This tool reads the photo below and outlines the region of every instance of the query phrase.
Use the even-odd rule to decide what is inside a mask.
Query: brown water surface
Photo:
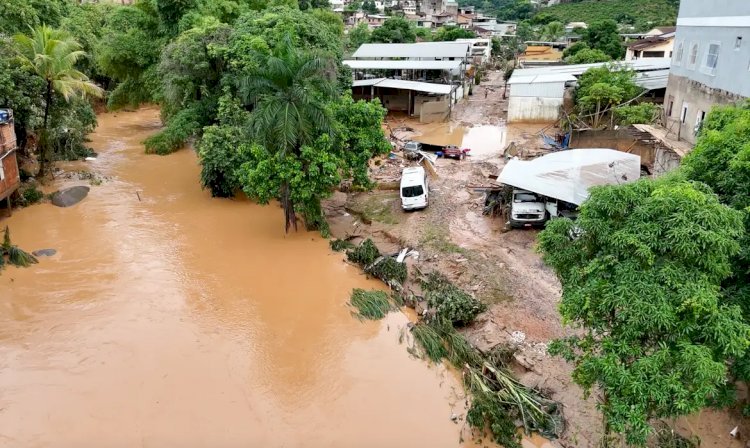
[[[93,188],[83,203],[64,209],[44,204],[21,210],[0,223],[10,225],[14,242],[26,249],[57,248],[58,254],[29,269],[7,268],[0,276],[0,447],[432,447],[459,447],[461,425],[450,421],[451,413],[465,413],[460,384],[442,368],[411,358],[398,340],[399,330],[408,320],[402,313],[393,313],[383,322],[358,322],[345,305],[352,287],[379,288],[329,250],[327,242],[314,233],[283,234],[283,217],[277,206],[260,207],[246,201],[213,199],[199,187],[199,169],[194,152],[187,149],[166,157],[144,156],[141,141],[160,127],[158,110],[147,109],[136,112],[101,115],[91,144],[100,155],[90,168],[113,179]]]

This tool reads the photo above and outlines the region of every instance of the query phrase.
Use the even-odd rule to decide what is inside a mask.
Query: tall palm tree
[[[44,79],[46,86],[41,149],[40,174],[44,174],[50,158],[49,147],[46,136],[49,122],[50,110],[56,93],[62,96],[65,101],[69,101],[72,96],[79,95],[90,95],[99,97],[103,95],[103,89],[91,82],[87,76],[75,68],[76,62],[87,55],[81,49],[81,45],[66,32],[42,25],[31,29],[31,35],[18,34],[14,37],[19,55],[24,63],[28,65],[37,75]]]
[[[335,95],[335,85],[333,81],[334,69],[330,58],[317,53],[297,49],[288,35],[281,43],[278,49],[262,63],[259,69],[239,80],[238,89],[240,96],[245,103],[253,108],[250,118],[251,134],[271,152],[279,153],[282,157],[290,153],[299,155],[301,147],[312,142],[320,135],[331,131],[332,119],[325,104]],[[288,233],[290,227],[298,228],[289,183],[283,183],[280,188],[280,200],[285,212],[285,228]]]
[[[564,25],[560,22],[554,21],[545,26],[542,31],[542,40],[557,42],[565,33]]]

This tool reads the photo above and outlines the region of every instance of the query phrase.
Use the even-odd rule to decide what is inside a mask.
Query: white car
[[[428,183],[425,170],[421,167],[410,167],[403,170],[400,185],[400,194],[403,210],[409,210],[422,209],[428,207],[429,197]]]

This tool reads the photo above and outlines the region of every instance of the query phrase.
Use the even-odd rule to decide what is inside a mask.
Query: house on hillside
[[[702,121],[713,106],[734,103],[750,96],[750,2],[744,1],[722,2],[708,2],[704,0],[681,0],[672,61],[665,105],[666,119],[664,124],[668,133],[693,144]]]
[[[652,34],[649,32],[645,38],[633,41],[626,45],[627,48],[625,60],[630,61],[635,59],[648,58],[657,58],[672,57],[675,38],[675,29],[671,29],[664,27],[668,32],[660,34]]]
[[[13,112],[9,109],[0,109],[0,201],[6,200],[9,215],[12,209],[11,196],[20,186],[20,177],[16,154],[16,140],[14,126]]]

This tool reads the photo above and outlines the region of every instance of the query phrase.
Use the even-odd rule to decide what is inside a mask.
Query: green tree
[[[554,219],[540,235],[540,249],[545,260],[558,274],[563,288],[560,312],[564,321],[581,329],[581,334],[553,342],[550,351],[574,363],[573,380],[583,388],[587,397],[595,388],[599,395],[598,406],[603,414],[605,434],[620,434],[629,445],[644,446],[650,431],[651,419],[678,417],[696,412],[721,395],[726,387],[728,363],[747,349],[750,327],[743,321],[739,308],[725,303],[718,287],[732,271],[731,259],[739,252],[738,239],[742,233],[741,214],[721,204],[706,186],[674,178],[648,179],[620,186],[595,187],[575,223],[567,219]]]
[[[634,124],[652,124],[658,119],[661,108],[657,105],[653,103],[640,103],[642,104],[631,105],[620,107],[614,110],[615,120],[618,124],[626,126]]]
[[[377,14],[379,11],[374,1],[372,0],[364,0],[361,7],[363,12],[371,14]]]
[[[590,118],[593,126],[598,127],[605,116],[612,113],[610,108],[634,99],[644,90],[635,84],[635,72],[612,63],[604,66],[592,68],[586,71],[579,79],[577,88],[575,92],[575,100],[578,111],[584,119]]]
[[[157,73],[157,67],[161,52],[167,41],[160,31],[159,16],[153,1],[139,1],[134,6],[118,7],[107,17],[106,24],[102,32],[102,37],[96,50],[97,62],[104,75],[119,83],[108,95],[108,106],[114,109],[125,106],[137,106],[142,103],[151,102],[158,102],[160,94],[160,84]]]
[[[417,37],[418,38],[423,42],[428,42],[433,40],[434,35],[431,29],[422,27],[415,27],[415,33]]]
[[[588,64],[593,63],[608,62],[612,60],[610,56],[602,51],[597,49],[584,48],[573,55],[565,58],[565,62],[569,64]]]
[[[251,134],[262,145],[254,149],[252,161],[242,164],[243,191],[263,204],[274,198],[279,198],[285,213],[285,227],[287,231],[292,227],[297,228],[296,212],[301,211],[308,227],[320,225],[322,221],[320,197],[331,188],[329,178],[316,176],[330,176],[331,157],[324,152],[329,148],[332,117],[325,103],[335,95],[334,84],[326,72],[331,61],[309,52],[304,52],[294,47],[291,38],[287,38],[282,46],[255,72],[240,80],[239,91],[243,102],[254,109],[250,117]]]
[[[347,33],[346,47],[349,52],[353,52],[357,50],[361,45],[369,42],[371,33],[367,24],[363,22],[349,30],[348,35]]]
[[[401,17],[393,17],[384,21],[383,25],[372,32],[371,38],[371,42],[386,43],[412,43],[416,41],[416,35],[413,23]]]
[[[742,307],[746,322],[750,320],[750,103],[746,102],[738,105],[717,107],[710,112],[703,123],[695,148],[684,160],[682,169],[687,178],[707,184],[718,196],[720,201],[742,213],[745,235],[741,242],[742,251],[733,259],[732,274],[722,285],[725,296],[735,303]],[[743,381],[750,381],[750,352],[746,352],[744,356],[734,363],[734,376]]]
[[[89,80],[87,76],[75,68],[77,62],[86,55],[80,48],[80,44],[64,31],[58,30],[43,25],[33,29],[31,36],[17,34],[14,38],[22,61],[38,76],[44,80],[45,87],[44,98],[44,111],[42,121],[42,130],[40,168],[40,174],[45,175],[52,155],[50,152],[51,146],[48,135],[50,112],[57,94],[67,102],[75,96],[82,95],[103,96],[103,90]]]
[[[571,57],[576,55],[579,52],[590,48],[586,42],[578,41],[567,47],[563,52],[563,56],[566,60]]]
[[[522,21],[518,23],[516,30],[516,36],[521,43],[535,40],[537,36],[534,30],[529,21]]]
[[[556,21],[553,21],[544,26],[541,33],[541,39],[545,41],[549,41],[554,42],[558,41],[565,33],[564,25],[560,22]]]
[[[463,29],[456,26],[444,26],[439,28],[435,34],[434,41],[455,41],[462,38],[475,38],[476,34],[472,31],[467,29]]]
[[[582,31],[582,42],[586,43],[590,48],[600,50],[609,55],[612,59],[616,60],[620,59],[624,56],[625,51],[620,39],[618,27],[617,23],[613,20],[601,20],[589,24],[588,28]]]

